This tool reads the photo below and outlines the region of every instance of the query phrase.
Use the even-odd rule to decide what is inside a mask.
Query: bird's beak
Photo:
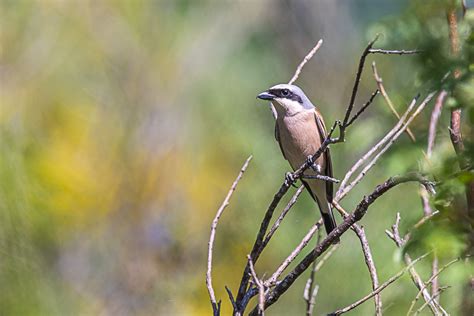
[[[263,92],[258,95],[257,96],[258,99],[267,100],[273,100],[276,96],[272,94],[267,91]]]

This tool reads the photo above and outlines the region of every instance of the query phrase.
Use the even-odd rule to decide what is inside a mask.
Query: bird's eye
[[[287,89],[283,89],[281,92],[282,96],[287,97],[290,95],[290,91]]]

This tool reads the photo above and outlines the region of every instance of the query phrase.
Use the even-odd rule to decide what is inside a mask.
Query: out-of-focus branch
[[[398,120],[400,120],[400,116],[396,109],[395,108],[383,84],[383,80],[379,75],[377,70],[375,60],[372,64],[372,68],[374,77],[378,87],[383,97],[392,113],[396,116]],[[417,141],[413,133],[409,127],[406,131],[412,142],[413,142]]]
[[[318,292],[319,286],[314,284],[315,280],[315,275],[339,247],[339,244],[335,244],[326,252],[319,262],[314,261],[313,266],[311,270],[310,276],[307,281],[305,287],[304,294],[303,296],[307,304],[306,316],[312,316],[315,303],[315,299]],[[319,240],[318,243],[319,245]]]
[[[429,128],[428,137],[427,149],[426,154],[426,159],[428,163],[431,163],[431,159],[434,147],[437,129],[437,125],[441,112],[447,93],[445,90],[442,90],[438,96],[432,111]],[[420,189],[420,194],[422,202],[423,207],[424,217],[429,216],[434,213],[429,203],[428,193],[422,186]],[[437,277],[432,280],[431,294],[434,300],[439,301],[438,299],[439,281]],[[432,276],[436,276],[438,272],[438,258],[435,252],[432,264]]]
[[[433,299],[428,290],[424,287],[424,283],[415,268],[411,265],[413,261],[407,252],[404,256],[404,261],[406,265],[410,267],[408,271],[412,280],[414,284],[422,294],[424,299],[428,304],[433,314],[436,315],[447,314],[441,306]],[[401,214],[397,213],[396,220],[395,224],[391,227],[391,232],[386,231],[387,235],[393,240],[398,248],[402,248],[405,244],[406,240],[401,237],[399,231],[400,215]]]
[[[316,261],[314,261],[312,265],[312,269],[311,270],[310,275],[306,283],[303,294],[303,297],[306,303],[306,316],[312,316],[316,299],[317,294],[319,289],[319,287],[315,282],[316,265]],[[319,229],[318,233],[316,245],[320,243],[322,237],[322,233]]]
[[[425,307],[429,305],[431,301],[427,301],[429,302],[426,302],[416,311],[414,315],[416,315],[420,314]],[[449,286],[445,286],[440,288],[439,288],[438,292],[434,294],[436,294],[436,296],[438,296],[445,290],[451,287]],[[435,299],[435,296],[434,296],[430,299],[433,300]],[[446,314],[444,315],[448,315],[450,314]]]
[[[462,112],[461,108],[455,108],[451,110],[451,119],[449,133],[455,151],[458,157],[458,162],[461,170],[469,168],[469,166],[473,163],[464,157],[465,149],[462,136],[461,121]],[[446,14],[448,23],[451,54],[454,58],[458,57],[460,53],[460,44],[458,31],[457,12],[456,1],[451,1],[448,6]],[[474,249],[474,231],[473,227],[474,219],[474,181],[472,179],[465,184],[465,191],[467,206],[467,215],[469,219],[471,227],[470,226],[469,243],[467,252],[473,253]],[[463,314],[468,315],[472,315],[474,312],[474,305],[472,302],[472,294],[474,286],[474,277],[471,273],[464,290],[463,297]],[[454,74],[454,78],[457,79],[460,77],[461,73],[460,69],[455,69]],[[467,9],[465,2],[462,2],[463,18]]]
[[[450,129],[449,129],[451,141],[458,157],[460,168],[464,169],[468,168],[470,163],[464,158],[465,147],[464,145],[461,127],[461,120],[462,112],[461,108],[456,108],[451,110],[451,116]],[[448,9],[447,13],[447,17],[449,28],[449,33],[451,53],[453,57],[459,56],[460,48],[456,10],[454,3],[452,3]],[[474,222],[474,180],[470,180],[466,185],[466,189],[467,209],[469,218]],[[454,78],[456,79],[460,77],[461,73],[459,69],[455,69],[454,74]],[[474,245],[471,245],[472,248]]]
[[[297,68],[294,75],[293,76],[288,83],[289,84],[293,84],[298,78],[302,70],[302,69],[308,61],[312,58],[322,45],[323,41],[321,38],[316,45],[313,48],[304,58]]]
[[[220,309],[221,301],[217,302],[212,284],[212,268],[213,248],[217,226],[220,218],[222,214],[225,209],[229,204],[230,199],[236,188],[239,182],[247,168],[253,156],[249,156],[242,167],[237,177],[233,183],[224,200],[219,208],[211,225],[211,229],[210,238],[208,244],[208,255],[207,264],[206,283],[208,290],[213,311],[213,316],[220,316]]]
[[[432,284],[438,277],[443,271],[453,264],[459,261],[464,258],[459,257],[452,260],[439,269],[438,270],[435,274],[430,277],[424,284],[424,285],[419,291],[411,303],[410,307],[407,313],[407,316],[410,315],[416,303],[419,299],[422,294],[422,292]],[[433,299],[436,297],[432,294]],[[439,293],[439,288],[438,290],[436,293]]]
[[[408,266],[403,269],[393,276],[388,280],[378,287],[373,291],[364,297],[350,305],[344,308],[338,310],[332,313],[328,314],[328,316],[333,316],[340,315],[349,311],[355,308],[368,300],[378,294],[384,289],[397,280],[408,270],[414,266],[417,262],[426,257],[429,253],[426,254],[421,256],[415,260]]]
[[[433,108],[430,120],[428,136],[427,155],[429,158],[433,155],[432,154],[434,147],[436,136],[437,127],[438,123],[447,93],[445,90],[442,90],[438,96],[435,103],[434,108]]]

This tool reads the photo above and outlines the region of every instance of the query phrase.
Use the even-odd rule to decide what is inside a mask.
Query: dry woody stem
[[[230,202],[230,198],[231,198],[239,182],[247,168],[253,156],[249,156],[242,167],[237,177],[233,183],[225,198],[223,202],[219,208],[211,225],[211,229],[210,238],[208,244],[208,258],[207,262],[206,283],[208,290],[213,310],[213,315],[220,315],[220,309],[221,301],[217,302],[212,284],[212,268],[213,248],[215,237],[217,225],[220,218],[223,212]]]

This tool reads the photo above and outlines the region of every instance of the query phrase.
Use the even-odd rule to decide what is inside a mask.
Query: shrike
[[[276,111],[275,137],[285,158],[294,170],[298,169],[311,156],[319,149],[327,134],[324,122],[322,116],[300,88],[294,85],[284,84],[278,84],[259,94],[257,98],[270,101]],[[324,223],[326,231],[329,234],[336,226],[336,222],[332,213],[331,206],[333,195],[333,182],[314,179],[300,179],[312,197],[318,204]],[[325,152],[314,162],[313,166],[305,171],[305,175],[311,175],[320,174],[332,177],[332,166],[329,148],[327,148]]]

